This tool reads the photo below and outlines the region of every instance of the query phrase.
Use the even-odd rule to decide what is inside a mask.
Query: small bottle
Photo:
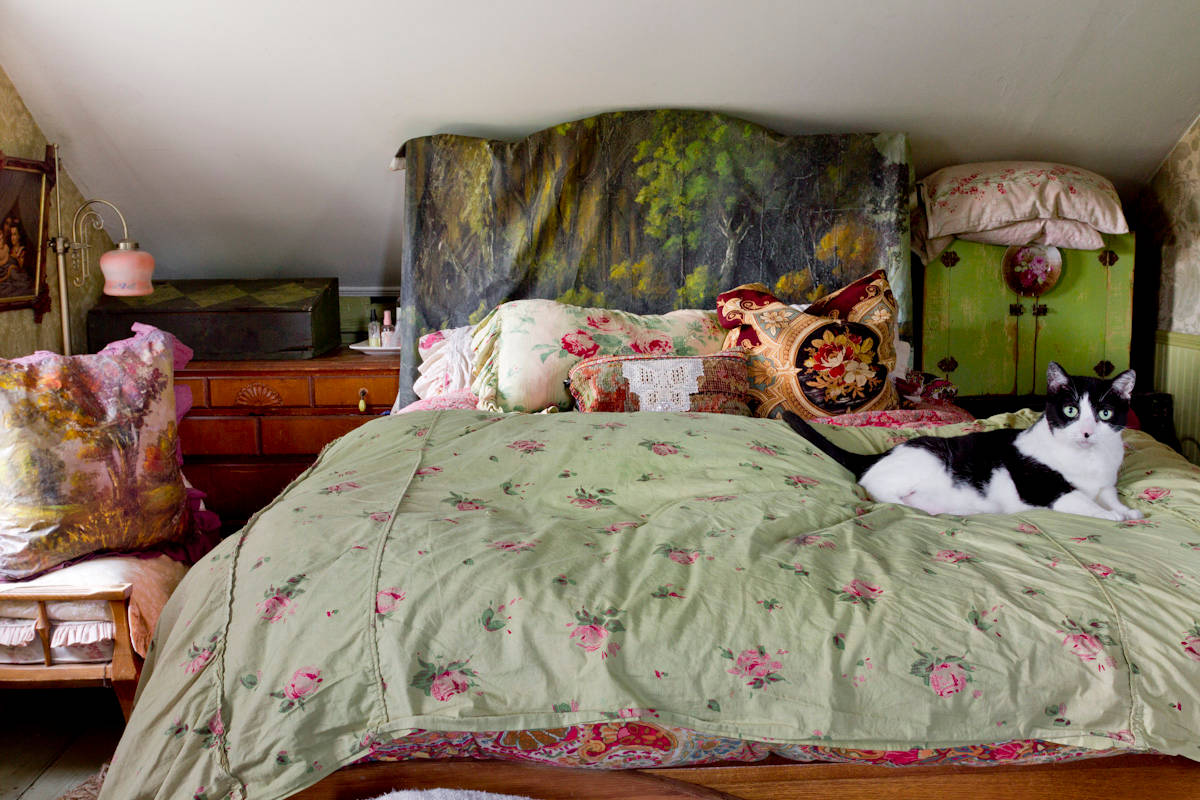
[[[392,320],[392,312],[389,310],[384,310],[383,322],[381,332],[381,341],[383,347],[395,347],[395,340],[396,332]]]
[[[368,326],[368,347],[382,347],[381,328],[376,309],[372,306]]]

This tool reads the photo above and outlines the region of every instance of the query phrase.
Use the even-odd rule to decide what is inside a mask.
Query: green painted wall
[[[57,277],[52,253],[47,258],[52,309],[35,325],[32,310],[22,309],[0,312],[0,357],[8,358],[26,355],[38,349],[61,351],[61,321]],[[9,156],[40,160],[44,158],[47,140],[6,74],[0,68],[0,151]],[[84,346],[86,313],[100,295],[103,281],[96,268],[90,281],[83,287],[70,286],[71,330],[76,353]],[[83,198],[69,177],[69,163],[64,163],[61,194],[66,218],[82,203]],[[111,239],[102,231],[89,231],[87,238],[95,259],[102,252],[112,247]],[[57,234],[53,221],[55,209],[52,202],[50,211],[51,235]],[[70,154],[65,153],[63,162],[68,162]]]

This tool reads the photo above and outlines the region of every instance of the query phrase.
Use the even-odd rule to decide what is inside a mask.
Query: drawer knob
[[[358,394],[359,398],[358,407],[360,412],[365,412],[367,408],[366,398],[368,393],[366,388],[360,388]]]
[[[253,383],[240,388],[235,397],[235,404],[242,406],[281,406],[284,398],[275,390],[260,383]]]

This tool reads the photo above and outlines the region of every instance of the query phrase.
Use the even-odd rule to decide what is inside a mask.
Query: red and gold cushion
[[[702,356],[670,357],[642,356],[605,356],[592,358],[579,362],[568,372],[569,389],[579,411],[590,412],[685,411],[750,415],[748,387],[747,356],[742,350]]]
[[[760,284],[744,285],[718,296],[718,320],[728,330],[725,348],[741,347],[749,353],[749,390],[752,410],[759,416],[774,416],[786,408],[808,419],[849,413],[894,408],[898,405],[897,395],[887,375],[895,366],[896,302],[882,269],[865,276],[835,292],[821,298],[802,311],[785,304]]]

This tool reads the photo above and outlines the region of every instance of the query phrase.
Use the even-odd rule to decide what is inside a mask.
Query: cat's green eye
[[[1078,407],[1071,405],[1067,405],[1063,407],[1063,412],[1066,417],[1072,419],[1077,417],[1079,413]]]
[[[1112,418],[1114,412],[1110,409],[1102,409],[1098,415],[1098,419],[1107,421]]]

